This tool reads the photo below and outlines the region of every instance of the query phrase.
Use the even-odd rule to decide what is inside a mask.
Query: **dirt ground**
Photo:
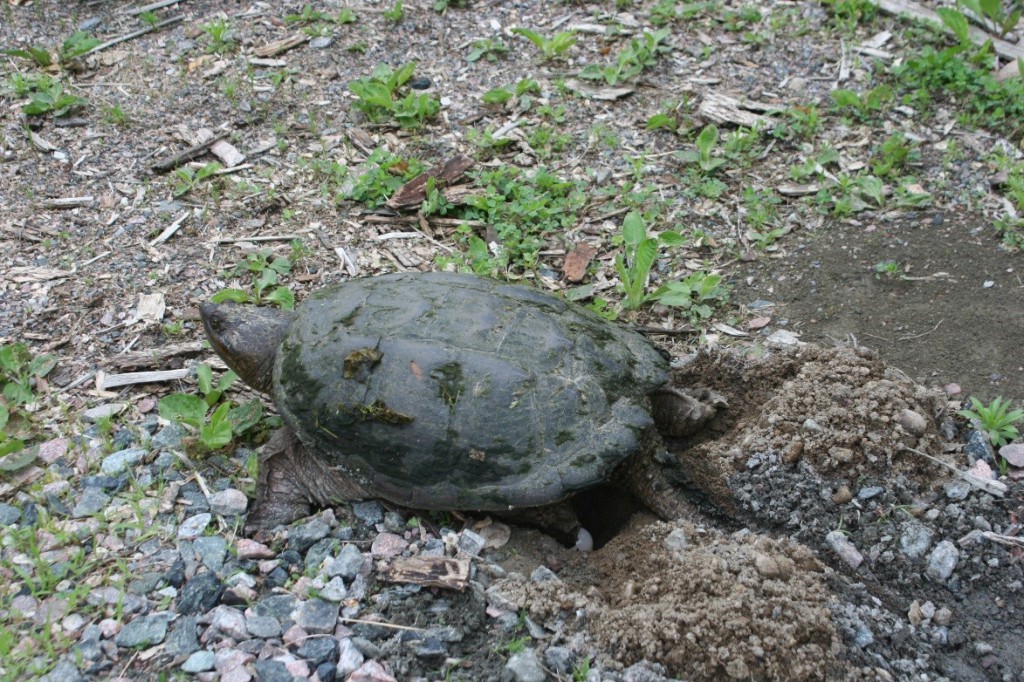
[[[437,12],[426,3],[406,3],[402,22],[386,19],[383,4],[352,6],[358,21],[329,27],[327,39],[264,58],[254,51],[300,30],[282,18],[304,5],[197,0],[158,11],[177,22],[98,52],[60,77],[89,103],[65,118],[23,116],[24,99],[3,88],[0,103],[0,343],[22,341],[60,358],[36,417],[47,438],[80,435],[86,409],[116,400],[126,405],[116,430],[136,430],[168,391],[196,392],[194,379],[104,388],[97,373],[177,369],[217,360],[202,346],[197,306],[225,287],[252,287],[241,260],[264,249],[295,262],[284,281],[298,296],[346,278],[403,269],[431,269],[468,250],[469,236],[494,237],[485,226],[385,211],[345,197],[375,148],[434,165],[460,152],[472,155],[481,171],[514,166],[585,182],[586,204],[566,230],[542,234],[536,264],[511,264],[503,274],[560,292],[582,284],[566,280],[566,255],[583,243],[597,249],[581,283],[597,295],[618,301],[614,258],[622,249],[621,217],[632,205],[658,201],[656,231],[678,229],[686,244],[661,254],[649,287],[705,269],[721,273],[733,291],[704,334],[654,338],[677,358],[676,383],[717,389],[730,408],[700,436],[666,444],[678,461],[678,482],[694,492],[692,516],[665,523],[617,498],[622,514],[590,526],[601,547],[584,555],[534,530],[515,527],[509,545],[487,552],[463,593],[377,586],[366,612],[400,626],[460,628],[446,660],[417,656],[403,637],[380,634],[380,656],[396,679],[507,680],[508,642],[526,632],[537,651],[565,650],[568,669],[545,657],[548,679],[583,679],[586,660],[597,680],[835,679],[1024,680],[1024,567],[1019,540],[1024,484],[1004,477],[1005,490],[986,492],[956,476],[982,455],[964,451],[970,428],[954,412],[966,395],[1024,401],[1024,313],[1020,253],[1001,249],[990,225],[1003,204],[992,188],[989,154],[1008,145],[993,134],[963,129],[944,107],[930,119],[891,111],[871,127],[828,115],[832,87],[867,88],[880,66],[856,56],[851,70],[847,47],[889,30],[895,55],[913,48],[918,37],[887,16],[841,35],[824,7],[808,3],[754,3],[763,14],[750,38],[731,28],[747,3],[727,2],[670,25],[672,50],[632,84],[636,91],[618,101],[575,97],[563,82],[585,64],[613,60],[624,36],[581,29],[567,62],[540,63],[531,43],[506,31],[523,25],[550,34],[572,25],[615,24],[649,29],[655,2],[615,3],[493,3]],[[786,197],[770,227],[788,228],[769,248],[755,249],[745,235],[743,190],[773,191],[823,142],[841,150],[843,170],[858,167],[893,129],[908,132],[924,152],[913,171],[935,200],[926,210],[880,208],[841,218]],[[725,191],[716,201],[697,194],[676,151],[693,148],[693,135],[645,129],[649,117],[668,110],[703,125],[693,110],[714,92],[748,97],[777,108],[820,105],[827,118],[819,137],[805,142],[764,138],[753,153],[721,175]],[[125,2],[37,2],[0,8],[0,46],[56,45],[81,26],[108,40],[140,28]],[[352,105],[349,81],[411,61],[443,106],[439,117],[415,133],[367,120]],[[176,197],[180,176],[151,166],[193,144],[201,128],[224,132],[246,161]],[[532,109],[483,106],[480,95],[528,76],[541,83]],[[240,455],[222,453],[197,465],[204,475],[251,482]],[[685,314],[647,304],[621,322],[689,329]],[[180,661],[154,655],[118,661],[122,674],[143,677],[179,669]],[[465,59],[475,40],[500,38],[510,49],[494,61]],[[221,19],[231,25],[233,50],[213,53],[205,27]],[[814,345],[782,349],[768,340],[777,331],[793,331]],[[1,79],[35,69],[21,58],[3,57]],[[488,137],[507,125],[531,133],[489,147]],[[48,500],[38,486],[24,486],[3,501]],[[955,139],[963,156],[951,166],[942,150]],[[139,295],[159,295],[159,315],[144,309]],[[565,107],[556,126],[536,106]],[[547,125],[568,138],[561,147],[540,134]],[[344,5],[314,1],[311,8],[337,14]],[[898,262],[896,275],[876,272],[883,261]],[[181,165],[195,174],[211,155]],[[377,532],[367,527],[355,539],[369,544]],[[50,202],[80,198],[71,208]]]

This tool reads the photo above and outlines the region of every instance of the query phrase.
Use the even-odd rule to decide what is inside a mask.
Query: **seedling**
[[[1010,401],[1005,401],[1000,397],[995,398],[990,404],[986,405],[976,398],[971,396],[972,407],[960,410],[958,414],[976,423],[977,427],[987,435],[992,445],[998,447],[1014,440],[1020,435],[1016,424],[1024,420],[1024,410],[1017,409],[1009,411]]]
[[[901,132],[896,132],[886,139],[878,148],[878,159],[872,163],[872,171],[877,177],[895,176],[908,163],[917,160],[920,155]]]
[[[329,14],[319,11],[313,9],[312,5],[306,3],[299,14],[289,14],[284,17],[285,23],[300,24],[310,24],[316,22],[332,21],[334,19]]]
[[[483,59],[493,63],[496,62],[508,52],[508,48],[500,40],[489,38],[485,38],[473,42],[470,47],[470,50],[467,56],[467,61],[474,62]]]
[[[886,260],[878,263],[874,266],[875,274],[876,279],[903,279],[905,276],[903,268],[897,260]]]
[[[200,27],[207,35],[209,39],[209,43],[206,51],[216,53],[224,53],[233,49],[235,45],[229,23],[221,17],[208,23],[204,24]]]
[[[386,19],[394,23],[400,23],[404,18],[404,6],[402,0],[397,0],[391,8],[382,12],[382,16]]]
[[[539,83],[533,79],[523,79],[518,82],[512,90],[505,88],[494,88],[483,94],[482,99],[485,104],[498,105],[504,105],[515,99],[514,108],[521,113],[529,110],[533,101],[531,94],[539,94],[541,90]]]
[[[370,77],[353,81],[349,85],[349,90],[358,97],[355,106],[374,122],[379,122],[389,116],[395,118],[403,128],[418,128],[429,118],[436,116],[440,109],[439,101],[429,95],[410,93],[403,98],[397,98],[397,90],[411,79],[416,67],[416,63],[409,63],[394,71],[385,64],[378,65]]]
[[[83,31],[77,31],[69,36],[61,45],[57,51],[57,61],[65,65],[99,45],[100,41],[90,34]],[[21,49],[0,49],[0,54],[23,58],[33,62],[39,67],[44,68],[52,66],[55,60],[49,49],[45,47],[36,45]]]
[[[632,39],[627,47],[619,53],[614,64],[604,67],[593,65],[585,67],[579,74],[580,78],[595,80],[603,80],[609,85],[613,86],[619,83],[639,76],[645,68],[654,64],[658,55],[669,51],[669,47],[662,42],[671,34],[668,28],[651,33],[645,31],[641,37]]]
[[[729,297],[729,290],[722,282],[722,276],[704,272],[695,272],[680,281],[667,283],[654,292],[651,298],[666,306],[678,307],[685,311],[692,324],[697,324],[711,317],[715,308],[725,304]]]
[[[870,120],[874,115],[882,112],[894,98],[893,90],[887,85],[882,84],[862,95],[847,89],[839,89],[831,92],[837,110],[849,109],[858,120],[865,121]]]
[[[628,310],[637,310],[654,296],[645,293],[649,274],[659,253],[659,244],[674,245],[682,243],[683,237],[675,232],[665,232],[657,237],[648,236],[646,225],[642,215],[634,211],[627,214],[623,221],[622,234],[624,245],[624,253],[616,257],[615,264],[621,283],[621,287],[625,297],[622,306]]]
[[[549,38],[529,29],[518,27],[511,29],[512,33],[525,37],[541,51],[542,61],[549,61],[560,58],[577,42],[574,31],[565,31],[559,32]]]
[[[681,160],[687,163],[696,163],[703,174],[708,174],[712,173],[726,162],[725,159],[714,157],[712,153],[718,141],[718,128],[713,124],[708,124],[697,137],[695,141],[696,150],[687,150],[680,153]]]
[[[214,386],[212,379],[212,371],[207,365],[198,365],[197,370],[198,385],[202,396],[180,393],[165,396],[158,402],[158,412],[164,419],[193,427],[199,434],[199,441],[207,450],[216,450],[229,444],[233,438],[246,432],[259,422],[263,414],[262,404],[256,399],[236,407],[229,400],[216,405],[231,385],[238,379],[238,375],[229,369]]]
[[[27,346],[21,342],[0,346],[0,415],[0,456],[5,456],[18,451],[24,447],[26,441],[32,437],[29,413],[25,408],[35,401],[35,385],[52,370],[56,364],[56,357],[46,354],[33,357]],[[0,466],[0,471],[19,470],[23,466],[12,466],[17,463],[6,458]]]
[[[175,171],[176,180],[173,191],[174,197],[180,197],[190,192],[198,187],[200,183],[213,177],[221,168],[220,164],[216,162],[210,162],[196,170],[189,167],[180,168]]]
[[[65,92],[62,83],[47,76],[43,75],[36,80],[34,89],[28,92],[31,102],[21,109],[27,115],[35,115],[52,114],[57,117],[65,116],[73,110],[83,106],[87,103],[85,99]]]
[[[272,258],[272,251],[264,250],[256,254],[249,254],[244,262],[235,268],[236,275],[246,271],[253,274],[252,291],[234,288],[223,289],[210,298],[215,303],[230,301],[238,303],[270,303],[287,310],[294,308],[295,297],[291,289],[285,286],[278,286],[280,276],[290,273],[292,265],[288,259],[282,257]]]

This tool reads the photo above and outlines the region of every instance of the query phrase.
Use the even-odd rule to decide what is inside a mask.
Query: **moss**
[[[351,352],[345,357],[343,369],[343,375],[345,379],[355,379],[364,383],[370,371],[383,357],[383,353],[376,348],[361,348]]]
[[[432,371],[430,375],[438,384],[438,396],[449,408],[449,412],[454,412],[456,403],[465,390],[462,367],[460,363],[450,362],[442,365]]]

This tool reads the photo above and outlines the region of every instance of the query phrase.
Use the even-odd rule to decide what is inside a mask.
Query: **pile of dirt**
[[[670,674],[690,679],[821,679],[836,674],[840,642],[827,605],[830,597],[823,575],[824,568],[806,547],[744,531],[731,535],[686,523],[640,523],[635,524],[594,556],[596,584],[580,595],[577,587],[559,580],[531,582],[518,575],[496,583],[495,590],[545,624],[558,617],[563,608],[585,609],[587,626],[596,647],[624,666],[647,660],[664,664]]]
[[[638,513],[610,543],[587,557],[558,552],[528,536],[494,559],[510,570],[530,573],[531,562],[559,566],[558,576],[510,574],[487,591],[493,606],[525,610],[550,633],[550,645],[570,645],[580,658],[593,651],[606,674],[638,662],[660,664],[663,673],[688,679],[907,679],[1000,679],[1024,672],[1024,656],[1017,645],[1024,599],[1020,517],[1024,512],[1024,487],[1017,481],[996,482],[992,493],[955,476],[973,463],[963,444],[969,429],[955,421],[943,393],[917,385],[864,349],[807,347],[756,354],[718,351],[697,355],[674,376],[681,385],[710,387],[728,397],[730,408],[708,431],[689,443],[670,443],[686,466],[698,494],[716,503],[706,516],[664,524]]]

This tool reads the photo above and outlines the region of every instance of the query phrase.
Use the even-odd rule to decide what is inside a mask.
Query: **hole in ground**
[[[619,486],[614,486],[608,482],[580,492],[573,497],[571,504],[578,517],[581,524],[592,536],[594,543],[594,549],[599,549],[608,543],[622,531],[636,512],[645,511],[646,507]]]

